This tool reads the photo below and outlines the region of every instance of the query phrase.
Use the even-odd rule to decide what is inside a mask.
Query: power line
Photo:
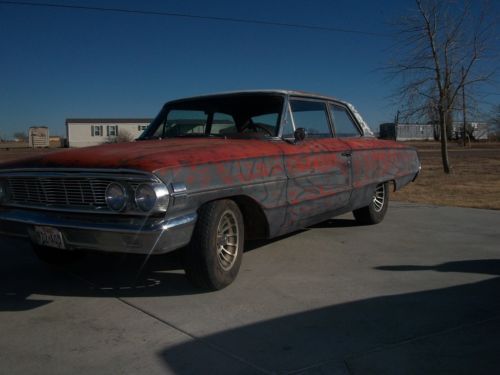
[[[207,16],[193,14],[157,11],[150,11],[134,9],[99,7],[94,7],[79,5],[70,5],[50,3],[37,3],[21,1],[8,1],[0,0],[0,4],[12,6],[24,6],[68,9],[75,10],[83,10],[122,13],[160,16],[208,20],[222,22],[228,22],[261,25],[273,26],[290,28],[314,30],[319,31],[347,33],[365,35],[377,37],[389,37],[388,34],[379,33],[359,30],[340,28],[303,24],[277,22],[253,19],[248,19],[227,17]]]

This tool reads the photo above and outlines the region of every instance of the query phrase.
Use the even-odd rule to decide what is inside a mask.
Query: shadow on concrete
[[[332,228],[347,227],[362,226],[361,224],[357,223],[357,221],[353,219],[339,219],[333,218],[312,226],[309,228]]]
[[[89,296],[138,297],[198,294],[206,292],[192,286],[184,276],[181,250],[163,255],[157,255],[147,258],[143,255],[88,252],[81,261],[65,266],[50,266],[39,261],[32,252],[28,241],[19,239],[8,239],[2,254],[4,260],[0,264],[0,311],[19,311],[33,309],[51,302],[51,300],[40,300],[29,298],[34,294],[61,296]],[[299,234],[305,230],[301,230],[269,240],[261,240],[245,241],[245,253]],[[351,220],[332,219],[313,228],[352,226]],[[75,277],[80,279],[83,283],[76,282]]]
[[[145,255],[94,253],[89,253],[79,262],[61,267],[47,265],[37,259],[26,240],[9,240],[9,246],[2,250],[2,261],[0,265],[0,311],[18,311],[27,310],[39,307],[52,301],[45,296],[73,296],[116,297],[185,295],[201,293],[201,291],[193,287],[184,276],[181,259],[179,251],[165,255],[149,257],[144,265]],[[43,299],[39,300],[32,295],[44,295]]]
[[[57,296],[120,297],[140,297],[201,294],[207,292],[192,286],[184,275],[181,250],[162,255],[147,257],[143,255],[88,252],[80,261],[64,266],[52,266],[39,261],[31,250],[31,246],[28,240],[8,238],[2,252],[3,260],[0,264],[0,311],[21,311],[37,308],[53,301],[52,300],[31,298],[32,295]],[[270,240],[255,240],[245,242],[245,252],[251,251],[302,232],[302,230]]]
[[[169,369],[176,373],[204,373],[209,362],[211,372],[221,374],[266,372],[270,373],[345,374],[489,374],[498,373],[500,362],[498,351],[500,347],[500,277],[494,277],[483,281],[439,289],[396,295],[383,296],[316,309],[253,324],[207,336],[200,339],[164,350],[160,355]],[[429,267],[413,266],[385,266],[376,268],[382,271],[417,272],[426,271],[474,273],[484,275],[500,275],[500,261],[496,258],[445,263]],[[233,366],[223,363],[216,365],[213,350],[223,354],[234,362]],[[200,345],[206,348],[205,352],[200,350]]]
[[[408,265],[386,266],[380,266],[375,268],[379,270],[394,271],[427,271],[429,270],[441,272],[451,272],[470,273],[492,275],[500,276],[500,259],[484,259],[480,260],[457,261],[444,263],[434,266]]]

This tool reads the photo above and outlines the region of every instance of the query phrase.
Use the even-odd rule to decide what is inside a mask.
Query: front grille
[[[27,176],[11,176],[6,178],[11,202],[20,204],[33,205],[60,206],[65,206],[85,208],[95,208],[106,207],[105,196],[105,191],[108,185],[115,180],[110,179],[73,177],[49,177]]]

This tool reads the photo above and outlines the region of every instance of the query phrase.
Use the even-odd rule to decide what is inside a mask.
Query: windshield
[[[278,133],[284,99],[280,96],[274,95],[246,95],[216,96],[168,103],[156,118],[140,137],[140,139],[156,139],[180,137],[275,137]]]

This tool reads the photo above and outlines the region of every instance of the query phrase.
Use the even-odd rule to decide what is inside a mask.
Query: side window
[[[312,101],[291,100],[290,103],[295,124],[295,128],[305,128],[309,136],[322,137],[331,137],[331,131],[326,110],[324,103]]]
[[[234,119],[231,115],[217,112],[213,114],[213,119],[210,132],[212,134],[220,134],[235,133],[237,132]]]
[[[360,136],[360,132],[349,114],[345,108],[332,104],[330,106],[332,113],[334,124],[335,132],[337,137],[356,137]]]

